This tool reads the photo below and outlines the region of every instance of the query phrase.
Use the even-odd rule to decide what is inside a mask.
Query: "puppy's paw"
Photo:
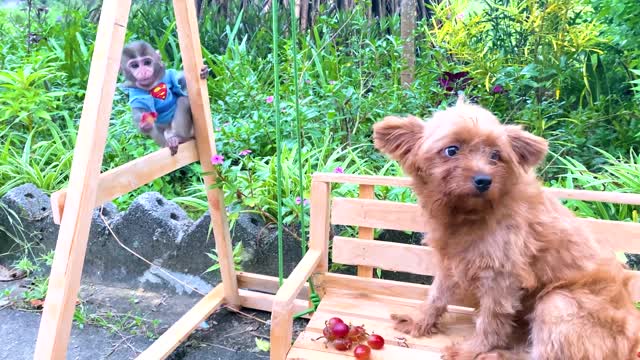
[[[478,355],[477,352],[467,350],[459,345],[455,343],[444,348],[441,357],[442,360],[471,360],[478,359]],[[491,358],[487,358],[484,360],[492,360]]]
[[[428,336],[439,332],[435,322],[429,321],[425,318],[415,321],[411,316],[404,314],[392,314],[391,319],[395,322],[394,329],[403,333],[408,334],[414,337]]]

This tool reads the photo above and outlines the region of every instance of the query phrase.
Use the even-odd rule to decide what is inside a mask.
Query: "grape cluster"
[[[345,324],[341,318],[334,317],[325,322],[325,327],[323,330],[323,337],[326,339],[327,343],[331,343],[336,350],[343,351],[350,350],[353,345],[357,344],[354,350],[354,355],[357,360],[369,360],[372,349],[378,350],[384,346],[384,338],[376,334],[368,334],[363,326],[354,326]],[[366,345],[361,343],[366,341]]]

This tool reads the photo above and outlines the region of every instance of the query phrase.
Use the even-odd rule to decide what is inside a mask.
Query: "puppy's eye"
[[[499,161],[500,159],[500,152],[496,150],[497,151],[492,151],[490,155],[490,159],[493,161]]]
[[[452,146],[450,146],[444,149],[444,155],[448,157],[452,157],[456,155],[458,153],[459,149],[459,147],[454,145]]]

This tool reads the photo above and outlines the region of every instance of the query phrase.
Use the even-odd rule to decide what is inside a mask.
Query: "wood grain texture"
[[[195,141],[191,140],[179,146],[177,154],[172,157],[169,148],[163,148],[147,155],[102,173],[98,177],[97,193],[94,207],[97,207],[120,196],[128,193],[160,177],[168,174],[199,159]],[[51,199],[52,212],[54,223],[60,224],[66,201],[67,189],[63,189],[52,194]]]
[[[237,306],[240,302],[233,259],[231,240],[224,199],[224,194],[220,188],[210,188],[216,181],[213,171],[214,169],[210,159],[216,153],[216,149],[206,80],[202,80],[199,75],[203,62],[195,5],[195,1],[174,0],[173,4],[175,13],[177,30],[192,114],[194,123],[195,135],[200,162],[203,172],[208,175],[203,176],[213,229],[215,244],[219,259],[221,277],[224,285],[226,301]]]
[[[418,205],[405,203],[377,200],[369,200],[349,198],[334,198],[332,202],[331,223],[339,225],[364,226],[374,228],[420,232],[429,232],[424,220],[426,217]],[[640,224],[636,223],[593,219],[582,218],[577,221],[586,228],[601,243],[608,244],[616,251],[625,251],[631,253],[640,253]]]
[[[269,312],[272,312],[275,296],[276,295],[262,293],[254,291],[239,289],[240,303],[241,306],[246,308]],[[308,301],[305,299],[300,299],[299,297],[293,300],[293,312],[294,314],[308,309]],[[303,318],[308,318],[311,316],[303,316]]]
[[[139,360],[157,360],[167,358],[179,345],[183,341],[205,320],[219,307],[221,306],[224,300],[224,294],[223,285],[219,284],[210,292],[197,303],[184,315],[165,332],[149,347],[136,358]]]
[[[311,194],[309,244],[309,248],[317,250],[322,253],[322,257],[317,269],[318,272],[328,272],[328,255],[330,231],[330,185],[326,183],[316,181],[312,181],[311,186]]]
[[[560,199],[568,199],[588,201],[604,202],[634,205],[640,205],[640,194],[628,193],[581,190],[554,188],[546,188],[544,189]],[[371,175],[339,174],[335,173],[317,173],[313,175],[313,180],[330,183],[347,183],[367,185],[411,187],[411,179],[407,177],[377,176]]]
[[[253,273],[243,272],[237,272],[238,287],[241,288],[274,294],[279,290],[279,281],[278,277]],[[298,295],[299,299],[309,299],[309,286],[306,282]]]
[[[272,310],[270,337],[271,347],[270,359],[284,359],[291,346],[293,329],[294,301],[307,280],[316,269],[323,254],[320,250],[314,249],[310,249],[300,261],[280,288],[275,297]]]
[[[333,262],[346,265],[359,265],[374,266],[385,270],[406,272],[415,274],[428,275],[434,275],[436,268],[435,254],[431,248],[423,246],[381,241],[372,241],[343,237],[333,237],[332,258]]]
[[[70,174],[68,192],[66,198],[65,214],[62,218],[46,297],[33,359],[65,359],[70,334],[73,315],[82,272],[93,208],[96,202],[97,188],[97,180],[100,173],[120,61],[131,2],[127,0],[104,1],[102,8],[91,64]]]
[[[359,199],[375,199],[375,189],[373,185],[359,185]],[[374,240],[374,230],[373,228],[361,226],[358,230],[358,238],[364,240]],[[361,277],[373,277],[373,267],[362,265],[357,266],[357,275]]]
[[[419,301],[405,299],[398,297],[378,296],[342,289],[327,292],[316,312],[312,317],[305,330],[296,340],[289,354],[288,359],[305,359],[308,351],[324,353],[324,357],[313,355],[312,359],[340,359],[344,354],[351,355],[351,353],[338,352],[330,346],[326,349],[322,341],[312,341],[312,339],[321,336],[326,320],[335,316],[342,318],[345,322],[364,326],[367,331],[377,333],[385,338],[385,346],[382,350],[372,351],[372,359],[439,359],[441,349],[455,341],[459,341],[475,332],[470,309],[465,312],[449,312],[443,316],[442,327],[446,334],[437,334],[430,337],[413,338],[393,329],[393,322],[389,316],[394,313],[406,314],[414,312]],[[356,278],[362,281],[367,281],[372,279]],[[406,344],[408,348],[401,345]]]

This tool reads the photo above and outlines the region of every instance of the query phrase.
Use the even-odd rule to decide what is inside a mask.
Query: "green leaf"
[[[268,352],[270,349],[270,343],[268,340],[264,340],[259,338],[255,338],[256,347],[261,351]]]

